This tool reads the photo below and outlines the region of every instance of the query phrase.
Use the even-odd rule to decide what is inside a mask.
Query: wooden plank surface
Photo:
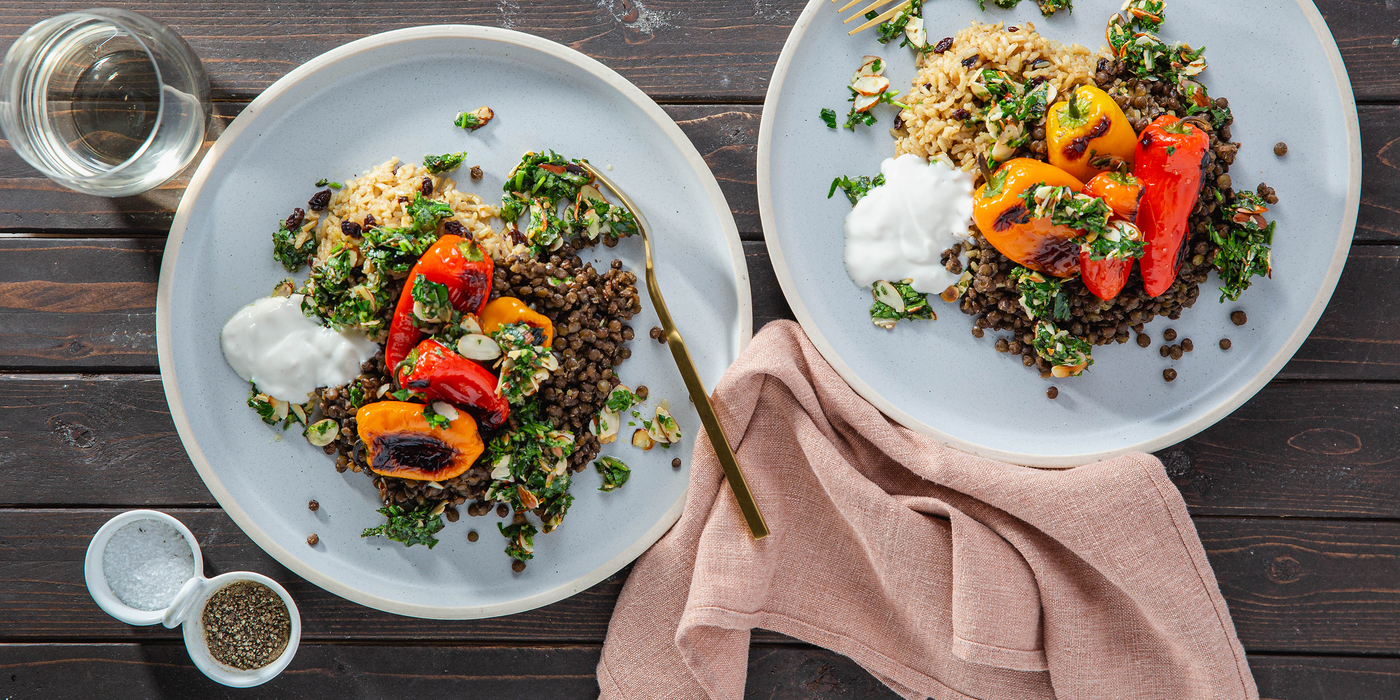
[[[1219,518],[1196,518],[1196,525],[1243,644],[1251,652],[1320,652],[1342,654],[1396,654],[1400,644],[1400,522]],[[258,571],[281,581],[298,602],[303,616],[303,636],[309,641],[407,642],[428,636],[442,642],[601,643],[625,571],[570,599],[520,615],[484,620],[427,622],[378,612],[335,597],[289,573],[249,540],[220,509],[170,510],[198,537],[209,575],[235,570]],[[82,563],[90,536],[120,509],[0,509],[0,642],[47,641],[140,641],[175,638],[179,631],[131,627],[109,617],[94,605],[83,584]],[[489,531],[493,520],[482,519],[482,546],[497,546]],[[763,632],[754,638],[775,643],[783,638]]]
[[[171,26],[190,43],[210,74],[217,100],[250,99],[296,66],[332,48],[377,32],[426,24],[463,23],[514,28],[551,39],[591,55],[618,72],[660,101],[761,101],[781,46],[807,0],[597,0],[589,3],[576,0],[415,0],[378,4],[333,0],[271,3],[240,0],[207,3],[161,0],[107,3],[145,13]],[[1346,63],[1354,93],[1363,100],[1400,98],[1400,53],[1392,50],[1400,12],[1387,0],[1316,0]],[[82,0],[57,2],[11,2],[0,8],[0,50],[31,24],[61,12],[88,8]],[[1045,31],[1052,31],[1060,18],[1043,19],[1028,5],[1012,13],[989,12],[989,21],[1032,18]],[[1189,26],[1173,29],[1189,39]]]
[[[254,689],[236,690],[214,685],[193,666],[180,643],[125,644],[0,645],[0,693],[9,698],[43,697],[52,700],[172,697],[239,699],[332,697],[338,699],[408,697],[528,698],[538,700],[589,698],[597,696],[596,666],[601,652],[598,645],[540,646],[334,645],[304,642],[290,666],[276,680]],[[899,697],[845,657],[824,650],[805,647],[757,645],[750,649],[746,697],[755,700],[809,700],[894,699]]]
[[[520,697],[535,700],[592,697],[596,692],[595,671],[601,648],[595,645],[545,646],[464,646],[303,644],[289,668],[274,681],[254,689],[236,690],[214,685],[195,669],[180,643],[108,644],[0,644],[0,686],[9,698],[41,696],[53,700],[123,697],[186,697],[239,699],[329,697],[344,699],[398,697]],[[898,697],[849,659],[825,650],[801,646],[757,644],[750,649],[745,699],[754,700],[892,700]],[[1250,655],[1248,659],[1263,700],[1380,700],[1400,696],[1400,660],[1346,657],[1320,658]]]

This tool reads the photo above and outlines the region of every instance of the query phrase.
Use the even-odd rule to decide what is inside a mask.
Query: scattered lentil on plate
[[[1281,157],[1287,154],[1288,150],[1288,145],[1284,142],[1280,141],[1273,146],[1273,151],[1276,156]]]
[[[524,561],[516,560],[512,562],[512,571],[516,573],[520,573],[524,571],[526,567],[526,563]]]
[[[1223,350],[1229,350],[1232,344],[1228,338],[1222,338],[1219,342],[1219,347]]]
[[[1059,393],[1057,387],[1052,386],[1047,389],[1046,394],[1047,398],[1052,399],[1057,399]]]
[[[1247,321],[1247,314],[1242,310],[1235,310],[1230,315],[1230,319],[1235,326],[1243,326]]]
[[[290,618],[286,605],[278,594],[268,587],[258,582],[245,580],[232,583],[214,592],[205,603],[201,616],[206,644],[211,655],[215,660],[237,669],[248,670],[264,667],[278,658],[286,648],[291,634]]]
[[[682,466],[682,462],[680,458],[674,458],[671,463],[672,468],[679,468]]]
[[[1167,328],[1163,334],[1163,339],[1168,342],[1176,341],[1177,336],[1177,332],[1171,328]]]
[[[479,538],[479,533],[474,530],[470,530],[467,535],[468,542],[477,542]]]
[[[318,511],[320,506],[317,500],[312,499],[308,503],[308,509],[313,512]]]
[[[1193,351],[1194,347],[1193,341],[1189,338],[1184,338],[1181,343],[1181,347],[1184,352],[1189,352]]]
[[[1171,359],[1176,360],[1180,359],[1183,355],[1183,348],[1180,344],[1171,346],[1170,351],[1170,355]]]
[[[319,536],[315,533],[309,534],[306,541],[309,546],[316,546],[319,542]]]
[[[1172,382],[1177,376],[1177,370],[1170,368],[1168,368],[1163,371],[1163,377],[1166,382]]]
[[[1136,341],[1139,347],[1144,348],[1148,348],[1151,344],[1151,340],[1150,336],[1144,333],[1138,333]]]

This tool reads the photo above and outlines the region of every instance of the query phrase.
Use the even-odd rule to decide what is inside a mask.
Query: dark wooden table
[[[579,698],[596,696],[594,669],[613,605],[627,570],[560,604],[511,617],[463,622],[423,621],[380,613],[333,597],[285,570],[255,546],[219,509],[187,459],[168,414],[157,370],[154,305],[163,243],[184,183],[180,178],[142,197],[109,200],[70,193],[40,176],[0,143],[0,698],[205,697],[418,697]],[[1400,11],[1390,0],[1317,0],[1345,57],[1359,105],[1365,176],[1355,245],[1330,307],[1297,355],[1255,399],[1203,434],[1159,453],[1191,509],[1264,698],[1400,698],[1400,357],[1400,22]],[[790,315],[767,258],[755,203],[755,145],[762,100],[773,63],[805,0],[504,0],[484,2],[47,2],[0,0],[0,49],[42,18],[95,4],[121,5],[166,22],[190,41],[211,75],[219,129],[276,78],[323,51],[372,33],[427,23],[473,23],[522,29],[573,46],[617,70],[660,102],[704,154],[732,205],[751,269],[756,325]],[[165,509],[189,525],[202,543],[208,575],[246,568],[279,579],[300,602],[305,630],[299,655],[281,678],[240,694],[209,682],[192,667],[175,630],[128,627],[99,611],[84,587],[81,564],[89,537],[108,517],[135,506]],[[895,697],[842,657],[770,633],[756,633],[750,659],[750,698]]]

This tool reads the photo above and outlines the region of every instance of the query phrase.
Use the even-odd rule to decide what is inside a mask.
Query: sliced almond
[[[878,96],[873,96],[857,95],[854,101],[854,110],[857,112],[865,112],[875,105],[879,100]]]
[[[664,439],[657,442],[676,443],[681,439],[681,435],[679,427],[667,408],[658,405],[653,423],[653,427],[659,427]]]
[[[307,423],[307,417],[306,412],[303,406],[299,404],[290,404],[290,408],[291,414],[295,417],[298,422],[304,425]]]
[[[457,352],[465,358],[478,361],[491,361],[501,356],[501,349],[498,343],[490,337],[477,333],[461,336],[457,343]]]
[[[429,517],[435,517],[440,515],[444,512],[448,502],[444,500],[439,502],[433,509],[429,514]]]
[[[633,445],[644,450],[650,450],[654,445],[654,441],[645,429],[638,428],[634,432],[631,440]]]
[[[516,490],[518,496],[522,507],[526,510],[533,510],[539,506],[539,499],[529,490],[522,485],[517,485]]]
[[[861,69],[864,70],[868,69],[877,62],[881,62],[880,70],[876,71],[872,71],[868,74],[878,75],[883,72],[884,64],[883,60],[878,55],[865,55],[862,59]]]
[[[511,455],[503,455],[492,465],[491,478],[497,480],[510,480],[512,476],[510,469],[511,459]]]
[[[905,33],[910,43],[916,47],[921,49],[926,45],[927,36],[924,27],[924,22],[922,17],[912,17],[907,23],[905,27]]]
[[[897,313],[902,313],[907,309],[902,297],[894,285],[887,281],[880,280],[875,282],[872,292],[875,300],[880,302],[891,308]]]
[[[852,87],[859,93],[866,96],[878,96],[887,90],[890,84],[889,79],[878,75],[871,75],[862,77],[853,83]]]
[[[450,421],[455,421],[461,416],[456,408],[450,404],[442,401],[434,401],[431,406],[434,412]]]
[[[275,420],[284,420],[287,416],[289,412],[289,402],[271,397],[269,397],[269,402],[272,406],[274,410],[274,416]]]
[[[480,334],[482,331],[478,318],[473,314],[468,314],[461,319],[459,326],[469,334]]]
[[[604,408],[590,423],[590,432],[599,438],[600,443],[605,444],[615,441],[620,425],[620,416],[612,410]]]
[[[310,444],[316,447],[324,447],[332,443],[338,434],[339,430],[339,425],[335,420],[329,419],[325,419],[306,427],[304,433],[307,439]]]
[[[606,202],[606,200],[598,189],[592,185],[585,184],[580,189],[578,199],[579,203],[592,200]]]

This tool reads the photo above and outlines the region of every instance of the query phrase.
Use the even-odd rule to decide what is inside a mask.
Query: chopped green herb
[[[607,409],[620,414],[632,407],[637,401],[636,395],[632,392],[619,386],[612,391],[608,397],[605,405]]]
[[[343,187],[342,183],[331,181],[325,178],[322,178],[315,183],[315,187],[326,187],[328,186],[335,189],[339,189]]]
[[[430,173],[437,174],[455,169],[461,166],[465,158],[466,152],[461,152],[438,155],[424,155],[423,164]]]
[[[1236,191],[1227,205],[1217,206],[1209,235],[1218,248],[1214,260],[1214,265],[1222,281],[1220,301],[1235,300],[1250,286],[1252,277],[1271,276],[1271,244],[1276,222],[1266,221],[1263,216],[1269,209],[1257,193],[1250,191]]]
[[[426,545],[430,550],[439,542],[434,535],[445,527],[441,515],[431,515],[436,505],[429,503],[416,511],[407,511],[396,505],[390,505],[377,510],[388,518],[386,523],[376,527],[365,529],[362,533],[362,537],[382,536],[394,541],[402,542],[406,547],[421,544]]]
[[[415,279],[411,291],[411,297],[415,303],[411,320],[418,327],[449,323],[454,320],[455,310],[451,302],[449,289],[446,285],[428,280],[421,272]]]
[[[821,108],[820,115],[822,120],[830,129],[837,129],[838,127],[836,122],[837,118],[837,114],[834,110],[827,108]]]
[[[533,558],[533,536],[537,533],[537,529],[528,522],[508,526],[503,523],[498,523],[498,527],[503,536],[509,541],[505,548],[505,553],[515,560],[526,561]]]
[[[1032,344],[1038,355],[1055,367],[1063,367],[1069,370],[1066,376],[1075,376],[1094,363],[1091,356],[1092,346],[1086,341],[1070,335],[1068,331],[1057,328],[1055,324],[1049,321],[1042,320],[1037,323]]]
[[[460,128],[472,131],[479,129],[486,125],[495,116],[493,111],[490,107],[483,106],[472,112],[463,112],[458,114],[454,121],[454,125]]]
[[[594,467],[602,477],[602,484],[599,489],[600,491],[611,492],[624,485],[630,477],[630,468],[620,460],[608,456],[598,457],[594,463]]]
[[[1059,321],[1069,320],[1070,316],[1069,296],[1062,287],[1062,283],[1060,279],[1018,266],[1012,270],[1011,277],[1017,284],[1017,288],[1020,293],[1020,304],[1031,319],[1051,319]]]
[[[1078,193],[1068,186],[1049,186],[1042,182],[1025,190],[1020,197],[1033,218],[1049,218],[1052,223],[1101,235],[1107,231],[1108,220],[1112,215],[1112,211],[1103,199]]]
[[[834,179],[828,193],[828,200],[832,197],[838,187],[844,191],[853,206],[872,189],[884,185],[885,181],[883,173],[879,173],[874,178],[860,176],[853,180],[845,176],[841,176]]]
[[[910,284],[903,282],[892,282],[893,287],[898,292],[905,307],[903,311],[896,311],[895,308],[878,300],[874,301],[870,311],[871,320],[875,325],[891,330],[899,320],[925,320],[934,318],[933,312],[927,300],[927,295],[916,291]]]
[[[289,272],[296,272],[314,256],[318,243],[313,229],[305,231],[298,230],[294,231],[290,230],[283,223],[273,235],[274,259],[281,263]]]
[[[432,404],[425,404],[423,410],[423,416],[430,427],[444,429],[450,428],[451,422],[447,417],[435,411]]]

